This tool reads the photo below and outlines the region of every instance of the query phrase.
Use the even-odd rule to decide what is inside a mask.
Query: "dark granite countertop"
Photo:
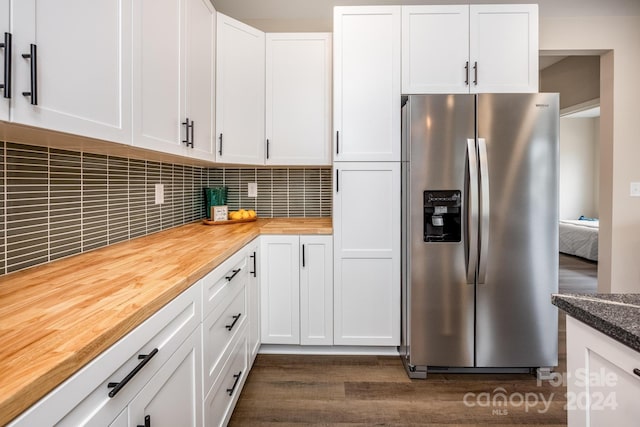
[[[569,315],[635,350],[640,352],[640,294],[553,294],[551,302]]]

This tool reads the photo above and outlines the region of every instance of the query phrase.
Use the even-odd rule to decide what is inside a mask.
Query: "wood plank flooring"
[[[472,426],[481,425],[504,426],[529,425],[565,426],[567,421],[564,408],[566,387],[548,381],[538,382],[535,376],[527,374],[429,374],[429,380],[412,380],[408,378],[398,357],[366,356],[319,356],[259,355],[245,385],[229,425],[234,426],[296,426],[300,425],[353,426],[385,425],[394,426],[420,425],[431,426]],[[596,264],[573,257],[560,255],[560,274],[561,292],[595,292]],[[566,373],[565,318],[562,312],[559,317],[559,365],[554,372],[559,374]],[[508,403],[501,405],[500,396],[506,396]]]

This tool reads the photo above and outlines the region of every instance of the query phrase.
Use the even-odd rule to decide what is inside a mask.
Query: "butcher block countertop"
[[[0,395],[0,425],[6,424],[201,278],[260,234],[332,234],[332,227],[330,218],[302,218],[298,219],[260,219],[254,222],[222,225],[208,225],[193,223],[53,262],[0,277]]]

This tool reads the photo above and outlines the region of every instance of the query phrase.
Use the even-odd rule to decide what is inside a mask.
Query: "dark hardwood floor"
[[[527,374],[429,374],[428,380],[409,380],[398,357],[362,356],[319,356],[259,355],[248,378],[230,422],[231,426],[264,426],[325,425],[348,426],[389,425],[467,426],[484,425],[502,426],[523,425],[566,426],[565,397],[566,389],[560,378],[566,371],[565,318],[562,312],[559,317],[559,366],[555,369],[553,381],[538,382],[535,376]],[[595,292],[597,264],[572,257],[560,255],[560,288],[562,292]],[[507,403],[502,405],[501,397],[506,396]]]

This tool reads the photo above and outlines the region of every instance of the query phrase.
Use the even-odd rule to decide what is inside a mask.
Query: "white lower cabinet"
[[[204,422],[207,427],[218,426],[223,426],[228,423],[245,381],[249,370],[248,358],[249,354],[247,330],[245,326],[240,332],[237,340],[234,340],[234,344],[226,353],[222,365],[221,372],[213,386],[205,398],[204,405]]]
[[[79,426],[110,425],[115,421],[118,426],[122,421],[122,412],[153,377],[162,371],[176,353],[193,333],[201,322],[201,297],[200,282],[198,282],[180,295],[38,402],[9,425],[14,426],[33,426],[40,425]],[[172,407],[177,412],[185,411],[175,401]]]
[[[333,299],[332,276],[332,237],[327,236],[270,235],[261,237],[261,260],[260,264],[261,300],[261,314],[262,344],[333,345]]]
[[[162,368],[145,386],[130,404],[129,415],[129,426],[141,425],[158,427],[189,426],[202,426],[202,398],[200,381],[202,375],[200,327],[189,337],[165,364]]]
[[[260,255],[260,248],[259,239],[256,239],[247,246],[247,251],[249,267],[247,286],[249,321],[249,339],[249,363],[252,364],[256,357],[261,343],[261,336],[260,322],[261,318],[260,311],[260,283],[258,271],[258,259]]]
[[[630,426],[637,425],[640,418],[640,408],[637,399],[640,394],[640,353],[567,315],[567,401],[568,423],[569,427],[588,426]]]
[[[233,411],[260,344],[258,329],[259,304],[250,298],[258,298],[259,291],[255,263],[259,239],[255,239],[177,297],[10,423],[10,427],[21,427],[47,425],[75,426],[203,426],[226,425]]]

